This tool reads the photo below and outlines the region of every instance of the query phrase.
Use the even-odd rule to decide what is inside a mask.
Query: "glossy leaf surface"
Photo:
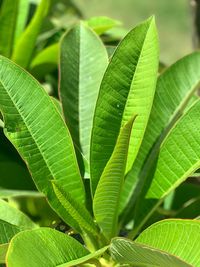
[[[157,77],[158,57],[158,45],[157,34],[154,19],[150,19],[141,24],[128,33],[119,45],[112,57],[101,84],[100,91],[95,112],[93,127],[91,149],[91,173],[92,189],[94,193],[100,177],[104,168],[112,153],[121,127],[131,118],[134,113],[138,115],[135,122],[135,131],[132,131],[130,143],[127,170],[130,168],[136,156],[142,140],[150,112],[154,95],[155,85]]]
[[[200,251],[199,247],[200,245],[198,241],[200,237],[200,222],[195,220],[178,220],[173,219],[169,220],[166,220],[158,222],[154,224],[141,233],[139,237],[135,241],[155,248],[160,249],[169,253],[177,256],[181,259],[190,264],[197,267],[200,266]]]
[[[7,257],[7,266],[10,267],[48,267],[57,267],[63,264],[80,258],[85,256],[89,254],[89,251],[76,240],[69,236],[52,229],[48,228],[40,228],[40,229],[29,231],[25,231],[15,236],[12,240],[9,247]]]
[[[65,215],[65,211],[60,205],[55,195],[50,181],[54,179],[60,181],[64,191],[70,192],[71,196],[82,203],[84,202],[84,189],[78,168],[73,145],[69,132],[63,120],[51,99],[37,81],[27,73],[9,60],[1,56],[0,61],[0,109],[3,115],[5,124],[4,132],[7,137],[17,149],[22,157],[25,161],[39,190],[47,196],[51,205],[61,217],[71,223]]]
[[[95,106],[101,80],[108,63],[108,59],[106,50],[101,41],[96,34],[82,23],[80,23],[69,31],[64,36],[61,42],[60,63],[60,95],[66,122],[72,135],[73,140],[78,148],[83,154],[88,161],[89,159],[90,143],[92,124]]]
[[[133,206],[138,195],[146,180],[146,177],[155,161],[159,151],[160,145],[177,120],[182,114],[185,108],[190,104],[191,100],[196,99],[192,95],[196,89],[200,81],[200,71],[196,71],[200,68],[200,52],[196,52],[181,59],[171,66],[159,76],[152,109],[148,124],[140,150],[130,173],[127,175],[121,201],[121,209],[123,209],[134,192],[134,195],[129,206],[128,214],[133,212]],[[134,189],[139,179],[140,183],[135,192]]]
[[[198,100],[184,115],[175,125],[170,132],[161,147],[158,159],[154,176],[151,184],[149,189],[144,188],[143,194],[145,194],[145,189],[147,192],[145,198],[140,200],[140,204],[138,203],[136,216],[136,225],[142,223],[151,213],[158,205],[161,200],[181,183],[191,174],[197,170],[200,166],[200,100]]]
[[[160,266],[187,267],[191,267],[191,265],[186,263],[180,259],[163,251],[153,248],[153,247],[142,244],[123,238],[116,238],[112,240],[110,248],[112,257],[115,261],[125,265],[132,266],[139,266],[143,267],[150,266],[148,267]]]
[[[98,224],[102,229],[105,236],[108,240],[117,234],[118,212],[120,195],[121,193],[124,180],[129,144],[132,127],[136,116],[134,116],[128,123],[123,126],[120,133],[115,147],[113,153],[104,170],[98,184],[95,194],[93,202],[93,208],[95,217]]]

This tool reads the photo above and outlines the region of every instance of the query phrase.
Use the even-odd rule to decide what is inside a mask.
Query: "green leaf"
[[[60,96],[63,107],[65,118],[75,144],[87,160],[89,160],[90,142],[93,117],[97,97],[102,77],[108,63],[108,59],[106,50],[99,38],[92,30],[80,23],[65,34],[61,42],[60,63]]]
[[[92,261],[89,261],[96,258],[102,255],[108,248],[108,246],[106,246],[102,248],[81,258],[74,260],[64,264],[57,266],[60,267],[64,267],[79,266],[79,264],[87,263],[87,262],[92,264]],[[89,266],[91,266],[90,264]]]
[[[9,223],[0,219],[0,244],[6,244],[10,241],[12,237],[23,229],[23,227],[20,227]]]
[[[96,17],[93,17],[83,22],[91,28],[99,35],[100,35],[109,30],[113,28],[114,27],[121,25],[121,22],[110,18],[105,16],[100,16]]]
[[[13,237],[18,233],[28,228],[23,228],[23,226],[20,226],[14,225],[5,221],[0,219],[0,263],[4,263],[6,258],[6,253],[8,249],[8,244]],[[15,215],[14,213],[13,216]],[[4,212],[5,214],[5,211]]]
[[[7,243],[5,244],[1,244],[0,247],[0,264],[3,263],[5,263],[6,254],[8,249],[8,245],[10,244]]]
[[[129,215],[133,213],[133,207],[138,196],[138,194],[146,181],[146,177],[155,162],[157,156],[160,148],[160,145],[174,124],[191,102],[195,97],[192,95],[197,88],[200,81],[200,72],[195,71],[200,68],[200,52],[196,52],[181,59],[159,76],[152,109],[147,127],[140,150],[131,170],[129,174],[127,175],[121,201],[121,210],[125,207],[132,195],[131,204],[129,202],[127,213]],[[138,187],[136,185],[138,181],[140,181]]]
[[[124,238],[116,238],[112,240],[110,247],[111,254],[114,260],[118,263],[130,266],[139,266],[144,267],[148,266],[151,267],[160,266],[187,267],[191,267],[191,265],[184,262],[180,259],[163,251],[153,248],[153,247],[138,243],[132,241]]]
[[[5,200],[5,198],[18,197],[40,197],[44,195],[38,192],[39,191],[17,190],[13,190],[5,189],[0,187],[0,198],[4,198]]]
[[[200,235],[200,222],[196,220],[180,220],[172,219],[170,220],[165,220],[154,224],[141,233],[139,237],[135,241],[164,251],[165,251],[178,257],[192,266],[196,266],[196,267],[200,266],[200,245],[199,241]]]
[[[12,60],[16,62],[16,63],[24,68],[26,68],[29,66],[33,53],[35,46],[36,40],[38,35],[44,18],[46,17],[48,10],[50,2],[49,0],[42,0],[37,9],[31,21],[25,30],[16,43],[14,51],[12,55]]]
[[[33,75],[39,79],[43,78],[47,73],[51,72],[57,68],[59,57],[59,46],[58,42],[47,47],[40,52],[35,56],[31,62],[30,67],[30,71]]]
[[[18,9],[18,0],[4,0],[1,7],[0,14],[0,54],[5,56],[9,58],[12,52],[14,39],[15,31],[15,27],[17,19]]]
[[[106,166],[99,181],[94,197],[93,206],[94,213],[96,220],[98,224],[101,228],[106,238],[109,240],[117,234],[118,211],[119,205],[120,196],[124,180],[125,169],[126,169],[127,156],[129,146],[130,136],[133,124],[136,118],[135,115],[129,122],[125,124],[121,130],[115,147],[113,153]]]
[[[53,187],[56,195],[59,201],[61,206],[63,206],[66,211],[67,215],[72,218],[75,222],[75,223],[79,225],[80,229],[82,229],[95,235],[98,236],[97,228],[91,216],[85,207],[77,202],[76,199],[73,199],[70,194],[71,193],[65,192],[64,193],[62,189],[57,182],[53,182]]]
[[[48,228],[41,228],[36,230],[26,231],[22,232],[15,236],[10,243],[7,255],[7,267],[14,267],[50,267],[54,266],[55,267],[60,265],[80,258],[85,256],[89,254],[89,251],[76,240],[69,236],[52,229]]]
[[[17,17],[15,28],[14,44],[15,43],[16,43],[18,39],[21,35],[23,32],[26,25],[27,19],[28,19],[29,7],[29,1],[25,0],[18,0],[18,4]]]
[[[200,167],[200,100],[198,100],[180,119],[175,125],[170,132],[161,147],[156,167],[155,173],[153,177],[152,182],[149,189],[147,191],[147,183],[142,194],[143,197],[146,191],[145,199],[141,197],[139,204],[138,202],[137,211],[135,215],[136,226],[143,224],[145,220],[146,220],[159,204],[161,200],[182,183],[186,178]]]
[[[24,162],[22,160],[16,150],[5,136],[3,132],[3,128],[0,128],[0,187],[7,188],[7,189],[24,190],[34,190],[35,186],[27,169]],[[0,114],[1,118],[2,118],[1,112]]]
[[[69,192],[78,202],[83,203],[85,199],[85,193],[83,183],[79,171],[75,155],[73,144],[68,130],[59,112],[51,99],[37,81],[19,67],[4,57],[0,57],[0,110],[3,114],[5,125],[4,131],[6,136],[16,148],[26,163],[32,175],[34,181],[40,191],[46,195],[50,204],[53,208],[68,224],[72,223],[66,216],[66,211],[61,207],[59,202],[56,197],[51,184],[50,180],[58,180],[64,191]]]
[[[157,79],[158,57],[158,44],[157,35],[154,18],[151,18],[135,28],[123,39],[112,57],[102,81],[96,107],[93,126],[91,149],[91,176],[93,195],[103,170],[112,153],[121,127],[131,118],[132,114],[138,114],[135,123],[135,131],[132,131],[128,156],[127,169],[128,171],[134,161],[141,143],[144,133],[150,112],[154,95],[155,84]]]
[[[63,112],[61,104],[61,102],[57,99],[53,97],[51,97],[52,100],[57,109],[61,115],[62,116],[63,116]]]
[[[25,229],[29,229],[37,227],[37,225],[33,222],[23,213],[19,210],[15,208],[8,204],[9,203],[0,199],[0,220],[2,220],[16,226],[21,227]]]

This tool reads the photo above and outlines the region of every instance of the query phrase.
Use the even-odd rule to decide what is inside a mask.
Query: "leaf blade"
[[[136,240],[136,242],[152,246],[152,247],[160,249],[177,256],[193,266],[200,266],[200,255],[198,247],[200,245],[197,241],[199,237],[200,221],[194,220],[168,219],[170,220],[165,220],[156,223],[152,225],[140,234],[140,235]]]
[[[183,267],[181,266],[187,267],[191,267],[191,265],[174,256],[169,254],[164,251],[159,250],[149,246],[135,242],[132,241],[124,238],[115,238],[114,240],[113,238],[110,248],[112,257],[113,257],[116,262],[123,264],[127,264],[131,266],[144,266],[142,267],[149,266],[153,267],[158,266],[166,266]]]
[[[90,29],[82,23],[80,23],[66,33],[61,40],[60,61],[60,83],[59,85],[60,97],[62,104],[66,122],[68,126],[75,144],[85,157],[89,162],[90,143],[92,124],[95,106],[101,80],[104,72],[108,63],[108,59],[106,50],[98,36]]]
[[[119,201],[122,188],[128,153],[129,144],[132,127],[135,120],[137,116],[133,116],[133,117],[121,130],[115,147],[113,153],[104,170],[100,179],[94,196],[93,205],[94,214],[97,222],[107,239],[109,240],[117,234],[118,211],[119,205]]]
[[[96,107],[93,125],[91,148],[91,172],[92,190],[94,194],[98,181],[103,170],[112,153],[120,128],[131,118],[132,114],[138,114],[136,121],[137,134],[134,132],[131,138],[127,168],[128,169],[133,162],[137,154],[144,132],[148,118],[152,103],[157,75],[158,60],[157,35],[155,27],[155,23],[153,19],[149,19],[132,30],[121,43],[116,50],[106,71],[103,79],[101,85]],[[145,83],[145,89],[143,92],[144,83],[140,87],[142,67],[147,76],[148,83]],[[143,94],[145,92],[149,94],[148,101],[144,104]],[[147,63],[147,58],[152,58],[150,67]],[[150,45],[149,49],[146,48]],[[143,104],[146,106],[143,108]]]
[[[200,109],[200,100],[197,100],[187,112],[183,115],[170,132],[162,145],[158,159],[156,169],[152,181],[151,185],[148,190],[144,187],[141,197],[140,202],[141,205],[139,209],[139,203],[137,204],[136,211],[136,225],[141,225],[159,204],[165,196],[173,190],[188,177],[192,173],[199,168],[200,164],[200,154],[199,152],[200,144],[198,140],[200,140],[199,117]]]
[[[35,182],[39,190],[46,195],[51,205],[65,221],[69,219],[65,217],[65,211],[60,209],[50,181],[54,179],[60,181],[63,186],[63,190],[70,191],[72,196],[82,203],[85,201],[85,191],[76,160],[73,144],[69,133],[59,112],[53,103],[51,99],[37,81],[35,80],[27,73],[19,67],[4,57],[0,57],[0,109],[4,117],[5,127],[4,131],[7,137],[17,149],[20,154],[27,164]]]
[[[121,212],[130,199],[129,208],[126,213],[131,213],[137,197],[144,183],[145,183],[146,175],[155,161],[161,144],[169,131],[184,111],[194,92],[196,90],[200,80],[200,73],[196,70],[200,68],[200,52],[195,52],[181,59],[171,66],[159,76],[156,89],[155,96],[152,109],[146,131],[137,157],[131,171],[127,175],[121,201]],[[138,185],[136,184],[140,181]]]
[[[29,267],[34,267],[38,266],[43,267],[57,266],[85,256],[89,254],[89,251],[77,241],[71,237],[52,229],[48,228],[38,228],[40,229],[30,231],[26,231],[22,232],[14,237],[11,242],[8,249],[7,258],[7,263],[8,267],[22,267],[20,266]]]

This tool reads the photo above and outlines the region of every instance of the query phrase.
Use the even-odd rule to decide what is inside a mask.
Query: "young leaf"
[[[144,187],[141,198],[138,203],[137,210],[135,217],[136,227],[144,222],[147,218],[159,204],[162,199],[166,196],[188,177],[191,174],[200,167],[200,100],[198,100],[181,118],[172,129],[165,140],[161,147],[156,167],[156,170],[152,182],[148,191],[146,187]],[[146,191],[145,199],[143,197]]]
[[[62,207],[56,197],[50,181],[55,179],[59,181],[64,191],[70,192],[71,196],[75,198],[78,202],[83,203],[85,199],[85,193],[83,183],[79,171],[75,155],[73,144],[68,130],[59,112],[48,95],[38,82],[22,69],[4,57],[0,57],[0,110],[3,114],[5,126],[4,132],[7,137],[16,148],[26,163],[39,190],[46,195],[51,205],[56,211],[68,224],[72,223],[65,217],[66,211]]]
[[[150,112],[154,95],[155,85],[157,77],[158,59],[158,44],[157,35],[154,18],[151,18],[135,28],[124,38],[116,50],[106,71],[101,85],[96,107],[94,119],[91,146],[91,174],[92,190],[94,194],[98,182],[104,168],[112,153],[121,127],[131,118],[132,114],[138,114],[135,123],[135,131],[132,132],[130,142],[127,166],[127,170],[129,170],[136,156],[142,140]]]
[[[8,57],[11,55],[14,41],[15,29],[18,11],[18,0],[4,0],[1,7],[0,14],[0,54],[5,56]]]
[[[142,232],[136,240],[137,242],[165,251],[178,257],[192,266],[200,266],[200,246],[199,242],[200,234],[200,221],[194,220],[183,220],[169,219],[171,220],[166,220],[158,222],[152,225],[148,228]]]
[[[101,41],[96,34],[82,23],[80,23],[65,34],[61,42],[60,61],[60,96],[62,104],[66,122],[68,126],[75,144],[83,154],[88,161],[89,159],[90,143],[92,124],[95,106],[101,80],[108,63],[108,58],[106,50]]]
[[[89,254],[89,251],[76,240],[69,236],[52,229],[48,228],[41,228],[36,230],[26,231],[22,232],[15,236],[10,243],[7,255],[7,266],[10,267],[45,267],[60,266],[60,265],[80,258],[85,256]]]
[[[182,114],[189,102],[191,101],[192,95],[197,88],[200,81],[200,72],[195,70],[200,69],[200,52],[195,52],[181,59],[170,67],[163,73],[162,73],[158,79],[152,110],[144,137],[137,157],[130,172],[126,177],[121,202],[121,210],[125,207],[131,196],[132,196],[131,203],[129,203],[127,213],[129,215],[133,213],[133,207],[141,189],[146,180],[146,177],[150,169],[155,162],[161,143],[177,120]],[[139,180],[139,187],[135,187]],[[141,172],[142,167],[143,171]]]
[[[49,0],[42,0],[37,9],[31,21],[27,27],[16,43],[14,51],[12,55],[12,60],[24,68],[28,67],[32,57],[35,46],[36,40],[40,30],[43,20],[47,14],[50,2]]]
[[[174,256],[169,254],[164,251],[153,248],[153,247],[142,244],[123,238],[116,238],[112,240],[110,247],[111,254],[113,259],[118,263],[128,266],[162,266],[185,267],[193,267],[189,264],[188,264],[177,257]]]
[[[129,146],[130,136],[133,124],[137,116],[134,116],[129,122],[125,124],[121,130],[115,147],[113,153],[104,170],[100,179],[94,196],[93,207],[95,217],[98,224],[101,228],[105,237],[109,240],[117,234],[118,211],[120,195],[122,190],[122,186],[124,181],[124,177],[127,159],[127,155]]]
[[[85,207],[77,202],[76,199],[73,199],[68,192],[64,192],[57,182],[53,182],[53,185],[54,191],[60,203],[66,211],[66,212],[68,215],[68,217],[71,217],[79,227],[81,229],[91,233],[92,234],[97,236],[98,235],[97,228],[91,216]]]

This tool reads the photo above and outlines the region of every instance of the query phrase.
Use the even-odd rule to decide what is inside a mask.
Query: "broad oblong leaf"
[[[115,51],[108,66],[103,79],[101,85],[96,107],[94,119],[91,146],[91,178],[93,195],[102,172],[113,151],[120,129],[131,117],[134,113],[138,115],[135,122],[135,130],[131,134],[127,165],[127,172],[130,168],[134,161],[141,143],[149,116],[153,100],[157,76],[158,60],[158,44],[157,35],[154,18],[151,18],[135,28],[124,38]]]
[[[133,206],[142,187],[145,182],[146,177],[155,161],[157,155],[159,151],[160,145],[177,120],[182,114],[187,106],[195,97],[192,95],[197,88],[200,81],[200,63],[200,52],[195,52],[181,59],[171,66],[159,76],[158,80],[153,104],[151,113],[144,137],[137,157],[129,174],[127,175],[121,201],[121,210],[123,209],[131,197],[132,195],[131,204],[129,203],[127,214],[133,213]],[[138,187],[134,190],[139,179],[140,183]]]
[[[198,100],[180,119],[175,125],[170,132],[161,147],[156,167],[155,173],[153,177],[152,182],[148,191],[145,186],[140,200],[137,206],[137,211],[135,215],[136,225],[137,229],[138,224],[142,224],[157,206],[163,198],[173,190],[181,183],[191,174],[197,170],[200,166],[200,100]]]
[[[80,258],[85,256],[89,254],[88,250],[76,240],[69,236],[52,229],[48,228],[42,228],[35,230],[22,232],[15,236],[10,243],[7,255],[7,266],[10,267],[45,267],[60,266],[60,265]]]
[[[63,108],[65,119],[75,144],[83,154],[85,158],[89,161],[90,144],[92,124],[95,106],[102,78],[108,63],[108,58],[106,50],[103,44],[97,35],[89,28],[82,23],[80,23],[74,27],[64,35],[61,42],[60,59],[60,83],[59,87],[60,91],[60,96]]]
[[[200,266],[200,246],[199,242],[200,234],[200,221],[194,220],[183,220],[169,219],[171,220],[166,220],[158,222],[154,224],[142,232],[136,240],[137,242],[165,251],[178,257],[192,266],[196,267]]]
[[[35,46],[36,40],[40,30],[43,20],[47,14],[50,2],[49,0],[42,0],[37,9],[34,15],[26,29],[20,37],[16,43],[15,48],[12,55],[12,60],[24,68],[28,67],[32,57]]]
[[[188,264],[177,257],[168,253],[164,252],[166,251],[159,250],[147,245],[138,243],[124,238],[116,238],[111,241],[110,249],[112,257],[116,262],[126,266],[144,266],[142,267],[150,266],[154,267],[155,266],[160,266],[187,267],[193,267],[189,264]]]
[[[124,180],[127,158],[131,132],[134,121],[137,117],[135,115],[128,123],[124,125],[120,132],[117,142],[112,155],[107,164],[102,174],[100,179],[94,196],[93,207],[95,217],[98,224],[101,228],[105,237],[109,240],[117,234],[118,212],[120,196]]]
[[[5,126],[4,132],[7,137],[16,148],[26,163],[32,175],[34,181],[40,191],[46,195],[51,205],[56,211],[68,224],[72,223],[65,217],[66,212],[62,207],[56,197],[50,181],[54,179],[60,181],[63,190],[69,192],[78,202],[83,203],[85,199],[85,193],[83,183],[79,171],[75,155],[73,144],[68,130],[59,112],[51,99],[37,81],[26,72],[16,65],[4,57],[0,57],[0,110],[3,114]]]

